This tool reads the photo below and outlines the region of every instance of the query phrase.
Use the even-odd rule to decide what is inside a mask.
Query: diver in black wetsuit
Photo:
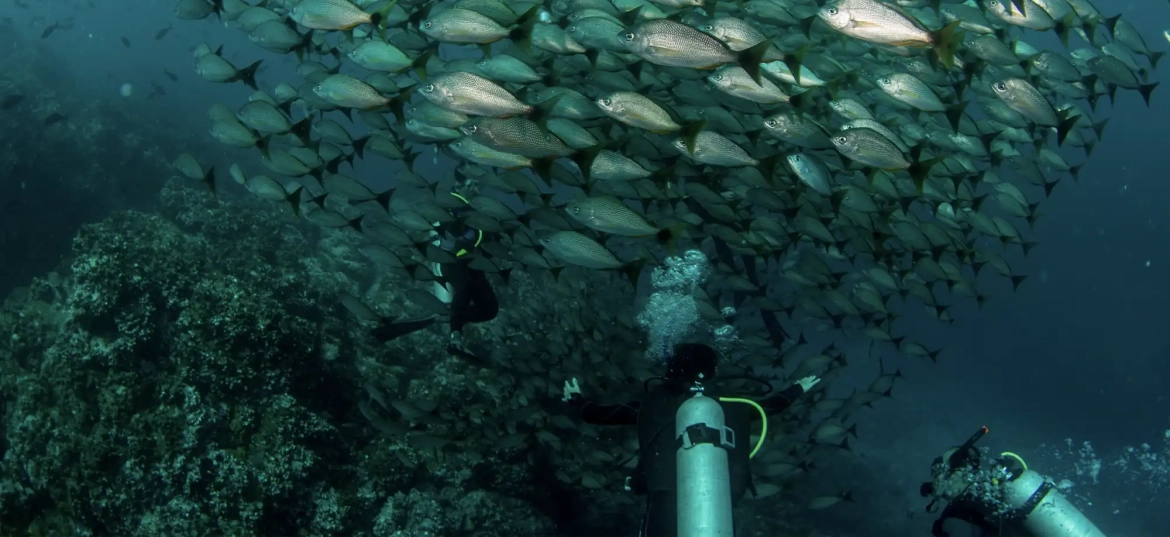
[[[498,300],[491,285],[484,272],[471,267],[467,254],[479,246],[483,235],[482,231],[465,226],[461,218],[463,211],[452,210],[455,219],[452,223],[436,226],[435,233],[437,246],[453,254],[456,259],[452,262],[432,265],[432,269],[442,290],[436,290],[441,296],[445,290],[450,301],[450,339],[447,347],[449,352],[467,357],[475,357],[463,345],[461,331],[466,324],[490,321],[498,315],[499,309]],[[467,203],[462,195],[452,191],[451,195]]]
[[[470,266],[471,258],[469,254],[479,246],[483,239],[482,231],[467,227],[463,222],[463,210],[455,209],[451,211],[454,220],[446,224],[436,223],[431,236],[434,245],[452,254],[455,260],[444,263],[431,263],[429,267],[435,277],[435,295],[450,306],[450,334],[447,349],[452,354],[478,362],[483,361],[465,348],[462,338],[462,330],[467,324],[485,322],[497,317],[499,310],[498,298],[484,272]],[[383,341],[389,341],[428,327],[434,324],[436,317],[387,323],[373,331],[375,336]],[[468,201],[464,196],[456,192],[450,194],[467,205]]]
[[[643,537],[677,537],[676,484],[676,452],[678,445],[674,427],[675,414],[682,402],[695,395],[690,388],[697,382],[704,383],[704,394],[713,397],[743,397],[739,394],[726,393],[718,387],[715,375],[719,357],[718,352],[709,346],[700,344],[682,344],[675,346],[668,360],[666,377],[650,379],[660,381],[652,385],[647,381],[647,395],[640,401],[614,405],[600,405],[583,399],[575,378],[564,386],[565,400],[577,407],[584,422],[602,425],[637,425],[639,430],[640,458],[636,469],[627,481],[627,489],[635,493],[648,495],[646,510],[639,535]],[[726,425],[734,430],[736,438],[741,439],[729,453],[731,492],[733,500],[737,500],[752,487],[748,460],[753,448],[746,439],[750,438],[750,425],[760,414],[745,403],[720,402]],[[802,379],[780,393],[757,402],[769,416],[788,408],[796,399],[821,380],[813,376]]]

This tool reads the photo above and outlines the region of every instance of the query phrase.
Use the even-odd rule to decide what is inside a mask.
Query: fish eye
[[[844,136],[839,136],[834,139],[834,142],[840,145],[844,144],[848,141],[846,137]]]
[[[573,25],[571,26],[570,26],[565,30],[569,33],[576,33],[577,29],[577,26]]]
[[[632,41],[636,38],[634,33],[626,33],[624,37],[625,37],[626,41]]]
[[[769,128],[775,128],[778,124],[776,120],[772,119],[769,119],[764,122],[765,126]]]
[[[432,82],[432,84],[428,84],[424,89],[425,92],[432,92],[435,90],[435,86]]]
[[[1008,88],[1004,82],[996,82],[994,85],[994,89],[998,91],[1004,91]]]
[[[601,100],[601,102],[604,106],[608,106],[607,107],[612,105],[612,99],[606,98]]]
[[[468,127],[466,127],[468,134],[473,134],[478,131],[477,130],[477,126],[476,125],[472,125]]]
[[[574,215],[580,214],[581,210],[580,207],[570,207],[569,209],[568,207],[568,212]]]
[[[708,25],[704,25],[703,30],[707,32],[711,32],[715,29],[714,25],[710,24],[706,24]]]
[[[836,16],[839,12],[837,8],[836,7],[832,7],[827,10],[828,15],[832,16]]]
[[[892,80],[888,77],[884,77],[879,80],[879,84],[886,85],[890,84]]]
[[[431,21],[428,21],[424,22],[424,27],[425,29],[429,29],[433,27],[433,22]]]
[[[717,81],[722,81],[723,77],[721,74],[716,74],[712,76],[712,80]]]

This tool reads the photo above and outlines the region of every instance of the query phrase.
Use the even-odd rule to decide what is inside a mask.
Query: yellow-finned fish
[[[375,26],[380,26],[386,13],[396,2],[392,2],[377,13],[368,13],[347,0],[305,0],[292,8],[289,13],[290,17],[299,24],[308,28],[318,30],[349,30],[362,24],[369,24]]]
[[[935,50],[941,62],[948,67],[953,67],[955,51],[962,42],[962,32],[958,30],[960,22],[956,21],[948,24],[938,31],[931,31],[915,18],[897,6],[874,0],[843,0],[821,8],[816,15],[835,30],[851,37],[874,43],[898,46],[917,47],[929,47]]]

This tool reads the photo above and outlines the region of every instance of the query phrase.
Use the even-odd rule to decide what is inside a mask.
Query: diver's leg
[[[498,300],[490,282],[482,271],[469,268],[467,291],[470,299],[474,303],[474,307],[470,308],[466,322],[475,323],[490,321],[497,317],[499,310]]]
[[[450,306],[450,326],[453,334],[460,332],[465,324],[472,321],[474,313],[472,302],[474,297],[473,282],[469,268],[460,263],[455,263],[443,266],[443,274],[453,290]]]
[[[435,317],[422,319],[396,322],[384,324],[372,330],[371,333],[375,338],[382,342],[387,342],[426,328],[435,323]]]

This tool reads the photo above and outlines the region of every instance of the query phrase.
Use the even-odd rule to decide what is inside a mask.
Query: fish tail
[[[374,201],[385,210],[389,213],[391,210],[391,206],[390,206],[393,196],[396,191],[396,187],[392,187],[374,196]]]
[[[993,141],[999,136],[1000,132],[993,132],[984,134],[979,137],[984,148],[990,155],[991,149]]]
[[[622,13],[619,17],[620,22],[627,28],[631,27],[637,24],[641,17],[642,10],[645,5],[640,5],[636,8]]]
[[[387,104],[394,115],[399,125],[405,125],[405,120],[404,107],[409,101],[415,90],[418,85],[412,85],[402,90],[397,96],[394,96]]]
[[[672,257],[676,256],[677,250],[677,240],[680,233],[689,226],[685,223],[680,223],[669,227],[661,229],[656,235],[656,240],[666,248],[669,256]]]
[[[425,19],[429,16],[429,13],[435,4],[433,3],[426,3],[409,13],[406,23],[407,28],[420,29],[420,26]]]
[[[386,37],[385,28],[385,24],[386,17],[392,8],[396,5],[398,0],[392,0],[383,7],[375,12],[370,14],[370,23],[376,30],[380,38],[385,41]]]
[[[1103,133],[1105,128],[1109,122],[1109,118],[1105,118],[1099,122],[1093,124],[1092,128],[1098,140],[1102,139]]]
[[[325,203],[330,194],[327,192],[322,193],[320,196],[312,196],[310,191],[310,197],[307,202],[317,206],[318,208],[322,210],[326,208]]]
[[[924,184],[932,167],[942,161],[944,157],[936,157],[925,160],[920,160],[922,149],[922,145],[911,148],[911,165],[907,170],[916,187],[918,194],[922,195],[924,191]]]
[[[693,154],[694,152],[697,136],[702,131],[706,124],[706,119],[685,124],[679,132],[680,137],[682,138],[689,154]]]
[[[756,167],[760,174],[767,182],[771,183],[775,171],[781,159],[787,156],[783,153],[777,153],[760,159]]]
[[[959,127],[969,101],[962,101],[957,104],[947,107],[945,111],[945,114],[955,133],[959,132]]]
[[[1075,16],[1073,13],[1069,13],[1061,21],[1055,21],[1053,29],[1066,49],[1068,49],[1069,31],[1075,23]]]
[[[805,18],[798,21],[800,25],[803,34],[807,37],[811,38],[811,31],[814,24],[818,18],[816,15],[811,15]]]
[[[315,31],[311,28],[301,35],[301,42],[294,46],[291,50],[296,56],[298,63],[303,62],[307,52],[312,51],[313,42],[313,38]],[[339,53],[335,47],[334,50],[335,56],[339,58]],[[296,31],[294,27],[293,29],[294,33]]]
[[[365,214],[360,214],[353,219],[347,220],[346,225],[351,228],[358,232],[359,234],[363,232],[362,224]]]
[[[290,204],[295,216],[299,219],[301,216],[301,198],[304,191],[304,186],[299,186],[291,193],[289,193],[286,199]]]
[[[621,272],[629,279],[635,288],[637,288],[639,278],[646,262],[645,258],[639,258],[620,267]]]
[[[1160,60],[1166,53],[1165,51],[1151,51],[1146,54],[1149,61],[1151,65],[1151,70],[1156,70],[1157,65]]]
[[[306,148],[311,146],[310,134],[312,127],[312,116],[306,116],[305,118],[293,125],[290,130],[290,133],[296,136]],[[258,147],[260,144],[258,141]]]
[[[257,61],[242,69],[238,70],[235,79],[241,81],[254,90],[258,89],[255,80],[255,76],[258,69],[263,60],[257,60]]]
[[[547,121],[552,118],[552,114],[556,106],[565,94],[560,94],[544,101],[537,105],[533,106],[528,114],[529,119],[535,123],[543,130],[547,130]]]
[[[1139,92],[1142,96],[1148,108],[1149,107],[1150,101],[1150,96],[1152,92],[1161,82],[1156,82],[1151,84],[1144,84],[1139,86]]]
[[[260,138],[256,142],[255,147],[260,150],[261,154],[265,159],[269,159],[269,152],[270,136],[265,136]]]
[[[746,71],[755,83],[760,84],[761,80],[760,68],[764,58],[771,48],[773,43],[769,40],[765,40],[757,45],[742,51],[738,55],[737,63]]]
[[[358,139],[354,139],[351,145],[352,148],[359,158],[364,158],[364,148],[368,143],[372,136],[368,135]]]
[[[808,44],[801,48],[793,54],[785,54],[783,60],[784,63],[794,77],[794,81],[797,86],[801,86],[801,75],[803,59],[811,44]]]
[[[1113,35],[1115,32],[1116,25],[1120,18],[1121,18],[1121,14],[1119,14],[1114,16],[1105,18],[1099,21],[1099,22],[1104,24],[1110,35]]]
[[[540,20],[540,5],[536,5],[531,8],[522,15],[517,22],[517,24],[509,33],[509,38],[516,44],[526,51],[531,51],[531,37],[535,27]]]
[[[949,69],[955,67],[955,54],[963,40],[964,32],[959,28],[962,21],[955,21],[948,24],[939,30],[931,34],[933,48],[940,62]]]
[[[571,158],[577,165],[582,174],[585,183],[588,184],[590,180],[590,172],[592,164],[603,149],[604,144],[597,144],[583,149],[573,154]]]
[[[1057,141],[1058,147],[1063,145],[1063,143],[1069,134],[1076,125],[1081,116],[1077,115],[1068,115],[1065,117],[1061,118],[1057,127]]]
[[[420,78],[421,81],[427,81],[427,65],[430,59],[436,55],[440,46],[437,43],[428,47],[425,51],[412,61],[411,67]]]
[[[1036,202],[1028,205],[1027,210],[1028,215],[1025,219],[1029,225],[1029,229],[1034,229],[1034,225],[1041,215],[1037,210],[1040,203]]]
[[[215,177],[215,167],[212,165],[204,175],[202,179],[207,185],[209,189],[213,196],[217,198],[217,189]]]

